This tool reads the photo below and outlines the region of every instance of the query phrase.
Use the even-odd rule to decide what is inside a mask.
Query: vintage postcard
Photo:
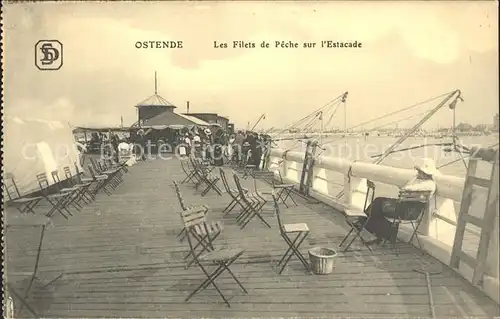
[[[18,2],[2,2],[2,165],[3,315],[7,318],[335,318],[413,317],[432,318],[492,318],[499,315],[499,151],[498,4],[494,1],[332,1],[310,2],[195,1],[159,2]]]

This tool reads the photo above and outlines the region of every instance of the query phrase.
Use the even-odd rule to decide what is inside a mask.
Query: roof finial
[[[157,95],[158,94],[157,89],[157,73],[155,70],[155,95]]]

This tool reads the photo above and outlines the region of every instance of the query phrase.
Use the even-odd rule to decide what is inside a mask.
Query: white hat
[[[434,160],[430,158],[423,158],[421,161],[421,163],[416,165],[415,168],[415,169],[420,171],[428,175],[433,176],[438,174],[439,173],[436,167]]]

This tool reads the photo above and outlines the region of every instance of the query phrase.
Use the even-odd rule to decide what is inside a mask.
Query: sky
[[[457,89],[461,90],[464,100],[456,109],[456,122],[491,124],[499,106],[498,43],[498,9],[495,1],[389,2],[298,2],[256,3],[252,2],[190,2],[148,3],[144,2],[46,3],[6,4],[3,9],[4,27],[4,113],[9,116],[30,117],[56,120],[73,125],[119,125],[121,116],[126,126],[138,120],[135,105],[154,93],[154,71],[158,73],[158,93],[177,107],[177,112],[186,112],[185,101],[190,101],[191,112],[214,112],[226,116],[239,127],[255,123],[261,114],[267,114],[259,128],[282,127],[297,120],[345,92],[349,92],[346,108],[348,127]],[[43,39],[58,39],[63,45],[64,64],[59,71],[40,71],[34,65],[35,43]],[[362,48],[336,49],[329,48],[297,49],[258,48],[261,41],[319,42],[323,40],[362,42]],[[183,49],[136,49],[135,42],[148,40],[183,41]],[[213,41],[230,42],[236,40],[257,43],[254,49],[213,48]],[[429,126],[451,126],[453,113],[446,107],[429,122]],[[344,117],[340,110],[330,125],[343,127]],[[418,113],[436,105],[440,100],[435,100],[414,111]],[[399,126],[411,126],[415,121],[407,123],[403,120]]]

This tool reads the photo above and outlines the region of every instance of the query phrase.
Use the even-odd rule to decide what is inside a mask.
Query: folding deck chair
[[[39,185],[40,191],[42,195],[52,207],[46,215],[47,217],[51,217],[56,211],[66,219],[69,219],[62,211],[64,210],[68,215],[73,216],[73,215],[68,208],[68,206],[71,202],[71,197],[73,193],[69,192],[62,193],[62,192],[53,193],[49,193],[49,189],[50,185],[48,181],[46,173],[41,173],[36,175],[37,180]]]
[[[220,174],[220,176],[223,183],[224,188],[231,198],[231,200],[228,205],[224,208],[223,212],[223,216],[226,216],[228,214],[238,205],[244,210],[245,209],[245,205],[241,202],[242,200],[239,193],[238,189],[232,189],[229,185],[225,172],[223,168],[219,168]],[[249,190],[243,189],[244,192],[247,192]]]
[[[375,184],[367,179],[367,190],[365,198],[364,205],[362,210],[355,208],[349,208],[344,210],[344,217],[346,222],[351,228],[348,233],[341,242],[339,246],[342,246],[353,232],[355,234],[351,240],[347,245],[344,250],[344,252],[348,250],[354,241],[355,241],[358,237],[373,255],[373,251],[362,236],[361,233],[365,228],[371,216],[371,208],[370,208],[375,196]],[[362,222],[359,222],[361,218]]]
[[[99,174],[108,176],[108,184],[113,190],[117,188],[123,181],[122,176],[122,168],[120,167],[116,168],[112,168],[108,167],[106,163],[103,161],[99,161],[98,163],[97,161],[98,170]]]
[[[196,179],[197,177],[198,181],[194,188],[197,189],[203,184],[207,187],[202,191],[201,196],[205,196],[210,190],[214,190],[219,196],[222,196],[222,191],[217,184],[221,177],[216,176],[212,173],[213,167],[206,166],[201,162],[197,159],[194,160],[196,175]]]
[[[184,211],[180,213],[182,217],[186,232],[191,254],[194,258],[194,261],[199,267],[205,275],[208,278],[200,284],[185,300],[187,302],[200,291],[207,288],[210,284],[213,285],[227,306],[230,307],[230,303],[215,283],[215,281],[225,270],[229,273],[244,292],[248,293],[241,283],[236,277],[229,267],[244,253],[244,250],[237,248],[223,248],[200,255],[195,252],[192,239],[195,238],[198,231],[196,229],[201,229],[206,227],[205,218],[205,213],[203,209],[198,210]],[[210,262],[218,266],[210,274],[202,263],[202,262]]]
[[[284,182],[280,171],[278,171],[279,183],[276,182],[275,175],[274,171],[254,171],[252,177],[262,179],[271,185],[273,189],[277,196],[278,201],[280,201],[288,208],[287,200],[290,199],[296,206],[298,205],[292,195],[295,188],[295,184],[289,183]]]
[[[80,199],[80,195],[82,190],[80,187],[72,186],[74,187],[62,187],[62,185],[57,170],[51,172],[52,179],[56,188],[57,189],[59,193],[69,193],[67,201],[69,202],[67,204],[72,206],[79,211],[84,207],[80,204],[81,197]]]
[[[96,187],[94,189],[93,194],[96,195],[101,190],[102,190],[109,196],[113,193],[107,188],[110,180],[110,176],[108,175],[100,174],[96,174],[96,173],[93,168],[92,165],[88,165],[89,172],[91,176],[90,178],[82,178],[82,181],[86,182],[87,181],[92,180],[96,183]]]
[[[207,205],[193,206],[188,207],[185,203],[181,191],[180,193],[180,188],[178,182],[174,181],[173,182],[173,186],[177,196],[180,206],[183,211],[190,210],[205,209],[205,214],[207,214],[209,210],[209,208]],[[185,228],[183,227],[181,231],[177,236],[181,242],[184,240],[185,234]]]
[[[271,228],[270,224],[266,221],[260,213],[261,213],[263,207],[266,203],[262,194],[259,194],[250,192],[246,192],[242,186],[239,178],[237,174],[233,172],[233,177],[239,193],[241,199],[240,203],[241,202],[245,207],[240,213],[236,219],[241,229],[245,228],[248,223],[256,216],[267,226]]]
[[[181,220],[196,218],[199,214],[200,211],[205,211],[202,223],[193,226],[191,230],[191,235],[197,242],[195,246],[191,248],[190,252],[183,257],[187,262],[185,266],[185,270],[189,268],[193,262],[195,262],[198,257],[205,253],[210,252],[215,250],[213,243],[222,232],[223,226],[221,222],[214,222],[208,223],[206,220],[206,212],[203,207],[199,207],[201,208],[183,211],[181,214]],[[188,236],[188,228],[184,224],[185,232],[185,236]],[[190,256],[194,257],[188,261]]]
[[[124,160],[120,162],[116,162],[112,159],[108,159],[107,158],[106,163],[109,168],[117,168],[126,173],[128,173],[129,172],[127,166],[127,160]]]
[[[99,162],[92,158],[90,159],[94,173],[98,176],[106,177],[105,181],[103,178],[103,185],[105,185],[104,189],[109,191],[108,186],[114,190],[123,181],[121,177],[121,168],[116,168],[112,169],[107,167],[103,162]]]
[[[278,273],[281,274],[290,260],[293,255],[294,255],[299,259],[308,272],[310,269],[309,264],[299,250],[301,245],[308,236],[310,231],[307,224],[303,223],[285,224],[282,223],[281,215],[277,196],[274,194],[272,195],[274,203],[275,210],[280,232],[280,234],[289,247],[277,264],[278,268],[281,264],[281,268]],[[295,238],[293,240],[288,236],[296,234]]]
[[[71,183],[72,187],[76,187],[80,189],[78,196],[77,201],[81,201],[82,199],[85,203],[89,204],[95,199],[90,192],[90,187],[92,186],[93,182],[93,181],[82,183],[79,179],[80,177],[77,170],[77,176],[76,177],[72,174],[69,166],[65,166],[64,169],[65,176],[67,181]]]
[[[391,224],[394,232],[389,239],[392,243],[392,249],[396,249],[397,236],[400,224],[411,224],[413,231],[408,243],[411,243],[415,236],[420,249],[422,248],[417,231],[429,206],[429,200],[432,192],[401,191],[400,191],[397,202],[394,208],[396,212],[402,212],[399,214],[394,214],[398,216],[394,218],[385,217]],[[388,242],[386,238],[383,243]]]
[[[184,183],[193,181],[193,179],[195,179],[194,182],[195,184],[198,183],[198,180],[196,180],[196,172],[194,168],[189,166],[189,160],[180,159],[181,167],[181,168],[186,175],[185,179],[181,181],[181,184],[185,184]]]
[[[38,204],[38,203],[45,198],[41,196],[22,196],[19,191],[13,173],[5,173],[4,183],[3,187],[7,196],[7,202],[14,207],[21,213],[27,213],[29,212],[35,214],[34,209]]]
[[[82,185],[84,184],[91,183],[86,192],[86,195],[90,196],[91,200],[95,200],[95,196],[97,193],[97,189],[99,186],[99,181],[91,177],[82,177],[83,173],[84,172],[80,172],[80,168],[78,164],[74,161],[74,167],[75,165],[77,183]]]
[[[278,175],[279,177],[280,183],[275,183],[275,181],[273,177],[272,184],[273,188],[278,190],[277,194],[277,198],[280,202],[280,199],[284,205],[288,208],[287,199],[291,199],[293,203],[294,203],[296,207],[298,205],[292,195],[294,190],[295,190],[295,186],[294,184],[290,184],[284,183],[282,176],[280,171],[278,171]],[[273,172],[273,176],[274,178],[274,174]]]

